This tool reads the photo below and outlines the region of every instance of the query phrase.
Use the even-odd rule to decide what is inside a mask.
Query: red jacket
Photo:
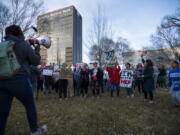
[[[121,69],[119,65],[118,68],[115,69],[111,68],[107,68],[107,72],[109,73],[110,77],[110,83],[118,83],[119,85],[120,81],[120,73]]]

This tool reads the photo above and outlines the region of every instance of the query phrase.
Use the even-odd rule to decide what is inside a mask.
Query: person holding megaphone
[[[11,25],[5,29],[5,35],[6,33],[5,41],[1,43],[0,44],[1,47],[5,47],[7,46],[2,46],[6,44],[10,46],[10,43],[13,44],[13,48],[10,52],[9,50],[7,57],[6,52],[2,52],[2,49],[0,55],[4,55],[1,60],[0,58],[0,135],[4,135],[5,133],[5,129],[12,103],[14,97],[20,101],[24,106],[26,110],[27,117],[29,124],[31,132],[31,135],[40,135],[47,130],[47,126],[43,126],[39,127],[38,125],[37,118],[37,112],[32,89],[29,78],[30,70],[30,65],[34,65],[35,66],[39,65],[41,58],[39,54],[40,49],[40,45],[34,46],[34,51],[30,46],[25,40],[24,35],[20,27],[16,25]],[[13,66],[19,67],[7,77],[3,72],[1,71],[5,71],[7,73],[11,73],[11,70],[7,71],[7,69],[1,67],[9,67],[8,63],[12,63],[11,64],[11,68],[13,68]],[[7,62],[7,63],[3,63],[2,59],[3,60]],[[3,49],[7,50],[7,47]],[[6,78],[3,78],[3,76],[6,76]],[[13,60],[15,61],[10,61]],[[15,64],[17,65],[12,65]]]

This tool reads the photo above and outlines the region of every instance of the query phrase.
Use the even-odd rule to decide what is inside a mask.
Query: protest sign
[[[122,87],[128,88],[132,88],[133,74],[133,70],[122,70],[121,74],[121,78],[120,85]]]
[[[52,76],[53,72],[53,70],[44,69],[42,74],[46,76]]]
[[[104,52],[105,54],[105,58],[104,56],[105,63],[106,63],[108,67],[112,67],[115,66],[116,62],[117,64],[117,57],[115,56],[115,52],[113,49],[112,51]]]

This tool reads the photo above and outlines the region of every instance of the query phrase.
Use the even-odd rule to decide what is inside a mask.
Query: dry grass
[[[45,95],[47,96],[41,95],[40,99],[37,103],[40,124],[48,124],[48,131],[45,135],[180,135],[180,109],[174,107],[171,103],[168,93],[164,92],[159,92],[156,98],[156,103],[152,105],[143,102],[143,96],[136,96],[132,99],[127,99],[125,93],[121,91],[121,96],[119,97],[110,98],[109,95],[105,94],[99,99],[94,99],[90,98],[83,99],[78,97],[74,97],[66,101],[59,101],[56,94]],[[7,131],[7,135],[29,135],[29,129],[24,110],[22,106],[19,102],[15,101],[12,108],[10,116],[8,122]]]

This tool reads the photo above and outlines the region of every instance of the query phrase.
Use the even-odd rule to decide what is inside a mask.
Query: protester
[[[154,88],[153,92],[154,96],[156,95],[157,85],[158,78],[159,74],[159,70],[157,66],[154,65],[153,67],[154,73]]]
[[[36,99],[40,98],[39,97],[39,89],[42,93],[44,90],[44,76],[42,74],[42,70],[40,68],[41,72],[37,79],[37,92]]]
[[[131,87],[126,87],[127,95],[128,99],[130,97],[134,97],[134,93],[132,87],[133,87],[133,83]],[[133,71],[131,68],[131,64],[130,63],[126,63],[125,67],[126,65],[126,70],[131,70],[132,72],[128,72],[131,74],[127,75],[133,77]],[[132,80],[133,80],[133,79],[132,78]]]
[[[168,77],[169,78],[169,82],[168,84],[171,89],[170,92],[172,96],[172,99],[176,107],[180,107],[180,62],[178,61],[173,61],[171,67],[172,65],[172,70],[170,70]]]
[[[87,64],[84,64],[82,68],[80,73],[81,85],[81,96],[83,97],[87,97],[88,92],[89,80],[89,71],[87,67]]]
[[[144,68],[143,67],[141,63],[139,63],[136,68],[135,72],[135,76],[136,82],[138,88],[138,92],[141,93],[143,92],[143,76],[142,78]]]
[[[162,65],[159,69],[159,74],[158,78],[159,82],[158,80],[159,84],[159,87],[162,88],[166,88],[166,70],[164,65]]]
[[[77,92],[76,93],[77,89],[77,84],[75,78],[76,67],[75,69],[74,67],[73,74],[73,84],[74,96],[78,95],[76,94]]]
[[[59,82],[58,82],[60,78],[60,69],[58,68],[54,70],[52,78],[53,78],[53,90],[54,88],[57,94],[58,92],[59,83],[58,85]]]
[[[109,79],[109,74],[106,69],[106,66],[104,70],[103,77],[104,86],[107,92],[108,90],[109,92],[109,84],[110,86],[109,81],[110,77]]]
[[[38,81],[37,83],[38,79],[37,81],[38,77],[39,75],[40,77],[41,71],[35,66],[31,65],[30,68],[30,79],[32,86],[34,95],[36,91],[37,93],[37,85]]]
[[[75,72],[74,73],[74,77],[76,84],[76,92],[79,97],[81,90],[81,73],[80,75],[81,71],[81,66],[78,65],[76,68]]]
[[[153,103],[153,98],[154,82],[154,73],[153,64],[151,60],[147,59],[145,62],[144,66],[143,79],[144,96],[144,101],[147,101],[148,99],[148,95],[149,97],[150,100],[149,101],[150,104]]]
[[[44,82],[45,85],[44,94],[51,93],[53,84],[53,78],[52,77],[53,69],[52,64],[48,66],[47,65],[46,70],[51,71],[52,71],[50,74],[44,74],[45,84]]]
[[[114,66],[115,67],[107,67],[107,71],[109,74],[110,78],[109,82],[110,80],[110,87],[111,97],[113,97],[113,92],[117,91],[115,92],[117,92],[117,96],[119,96],[119,92],[120,90],[119,86],[120,82],[120,72],[121,70],[120,65],[119,67],[116,63]]]
[[[58,92],[60,101],[64,98],[66,101],[68,99],[67,96],[68,80],[66,79],[59,79],[57,83],[58,83]]]
[[[96,62],[92,65],[95,67],[91,70],[91,75],[92,85],[93,97],[97,96],[95,97],[98,99],[100,98],[99,94],[100,96],[100,85],[102,82],[101,83],[102,79],[101,81],[102,75],[102,71],[98,66]]]
[[[104,79],[103,81],[104,72],[102,68],[100,66],[99,68],[99,87],[101,91],[101,93],[104,93]]]
[[[0,135],[4,135],[6,124],[8,118],[12,103],[14,97],[18,99],[24,106],[26,110],[27,117],[32,135],[40,135],[43,131],[47,130],[45,126],[39,127],[37,121],[37,113],[32,89],[29,78],[30,69],[30,65],[34,65],[35,66],[39,64],[40,62],[40,57],[39,53],[40,47],[38,46],[35,47],[35,51],[31,48],[29,44],[24,40],[24,35],[20,27],[16,25],[11,25],[5,29],[5,33],[6,35],[5,40],[8,41],[12,41],[15,43],[14,47],[14,51],[21,67],[20,68],[11,78],[3,80],[4,79],[0,80],[0,108],[1,106],[0,113]]]

